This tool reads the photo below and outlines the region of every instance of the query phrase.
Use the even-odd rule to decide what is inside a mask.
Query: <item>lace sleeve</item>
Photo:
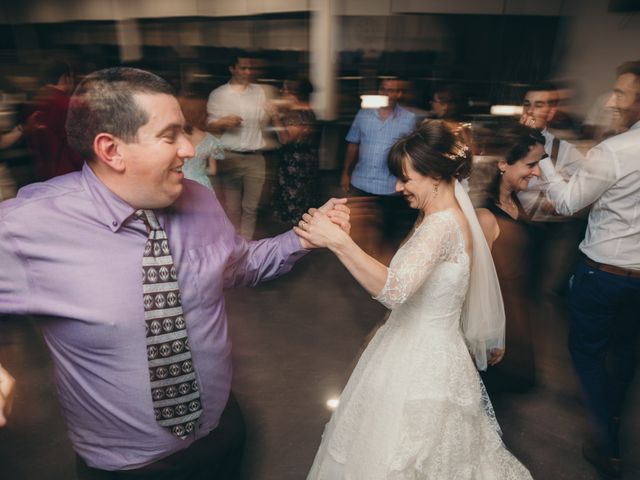
[[[441,214],[437,213],[427,217],[422,224],[418,226],[414,234],[398,252],[391,263],[385,285],[379,295],[373,298],[392,310],[407,300],[424,282],[438,264],[447,258],[452,248],[451,234],[453,226],[449,217]]]

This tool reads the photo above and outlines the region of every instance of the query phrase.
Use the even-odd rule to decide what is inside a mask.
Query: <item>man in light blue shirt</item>
[[[375,109],[361,109],[357,114],[346,137],[348,143],[341,180],[341,188],[352,197],[362,198],[362,202],[350,203],[351,208],[355,208],[357,217],[358,204],[363,203],[362,210],[367,218],[371,218],[370,209],[374,211],[374,225],[363,225],[367,232],[363,232],[362,239],[368,241],[371,245],[360,245],[370,253],[376,254],[381,242],[380,231],[385,238],[394,238],[403,237],[407,228],[399,218],[405,220],[411,212],[403,198],[397,195],[395,191],[396,177],[391,174],[387,165],[387,157],[392,144],[416,128],[416,115],[397,104],[402,100],[404,92],[404,82],[399,79],[383,79],[380,85],[379,94],[388,97],[388,106]]]

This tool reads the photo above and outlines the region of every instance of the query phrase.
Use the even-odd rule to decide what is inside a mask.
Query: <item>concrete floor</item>
[[[319,251],[304,257],[289,275],[251,289],[237,289],[226,293],[235,364],[234,390],[246,417],[248,439],[242,480],[304,480],[319,443],[323,427],[331,413],[325,405],[328,398],[337,397],[367,337],[385,315],[385,310],[365,293],[330,253]],[[535,339],[539,384],[535,390],[525,394],[503,394],[492,398],[507,446],[527,465],[536,479],[594,480],[598,478],[580,455],[580,445],[588,429],[565,346],[567,322],[548,306],[538,305]],[[18,379],[16,402],[9,426],[0,430],[0,480],[74,480],[73,454],[62,423],[52,382],[51,367],[46,349],[31,319],[5,318],[0,323],[0,360]],[[624,427],[624,479],[640,479],[640,407],[626,415]],[[285,227],[263,219],[260,228],[261,234],[273,234]],[[640,389],[637,381],[628,404],[638,406]]]

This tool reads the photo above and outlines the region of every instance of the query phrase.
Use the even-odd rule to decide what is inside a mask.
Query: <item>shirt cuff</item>
[[[284,248],[283,253],[287,256],[293,256],[297,259],[303,256],[312,250],[303,248],[299,238],[292,229],[283,235],[283,246]]]

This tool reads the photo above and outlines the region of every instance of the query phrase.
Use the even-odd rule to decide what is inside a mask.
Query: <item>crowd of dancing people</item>
[[[254,284],[287,273],[309,249],[329,248],[364,290],[392,312],[373,335],[348,380],[310,468],[308,479],[529,479],[532,474],[504,445],[490,398],[500,392],[529,392],[537,383],[533,338],[535,302],[542,299],[556,305],[570,319],[569,349],[592,429],[582,455],[605,479],[622,476],[619,439],[625,397],[634,374],[640,282],[640,60],[621,64],[606,107],[612,116],[588,150],[572,143],[561,117],[558,89],[548,82],[530,86],[522,100],[522,114],[489,133],[464,118],[464,96],[454,85],[436,89],[427,116],[403,103],[407,82],[386,76],[377,87],[386,104],[358,111],[347,133],[343,166],[336,187],[347,197],[322,200],[319,178],[320,129],[310,102],[313,87],[307,78],[292,76],[278,90],[255,82],[261,63],[245,52],[229,61],[229,81],[208,92],[195,82],[176,89],[154,73],[121,66],[90,73],[76,87],[71,69],[63,61],[49,64],[45,85],[22,123],[1,138],[5,148],[23,138],[34,158],[37,180],[0,206],[0,313],[36,316],[53,358],[57,387],[81,480],[138,478],[159,479],[238,478],[244,442],[242,414],[231,390],[232,367],[223,289]],[[270,214],[291,229],[274,237],[254,240],[273,145],[279,145]],[[6,424],[16,380],[0,365],[0,426]]]

